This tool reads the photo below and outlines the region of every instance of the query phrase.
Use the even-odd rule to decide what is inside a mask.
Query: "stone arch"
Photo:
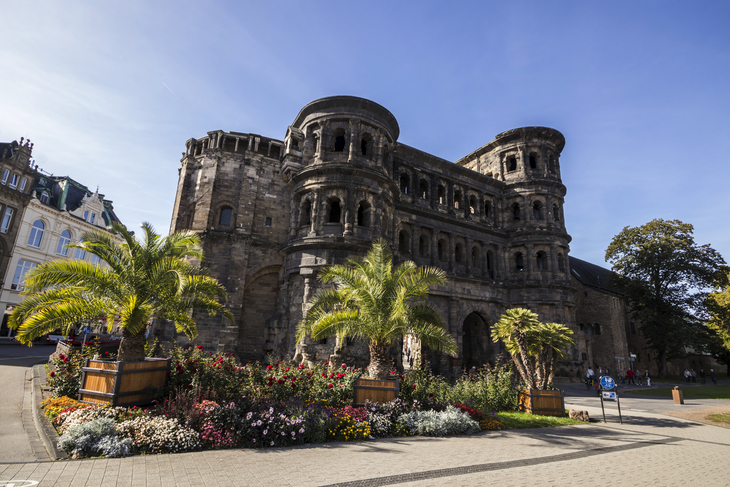
[[[244,289],[241,310],[238,325],[238,353],[242,360],[264,360],[264,345],[266,341],[266,321],[275,313],[280,291],[279,275],[281,266],[273,265],[258,270],[248,279]]]
[[[488,314],[481,310],[473,310],[462,320],[462,365],[468,371],[472,366],[480,368],[487,364],[494,365],[500,348],[492,342],[490,335],[490,327],[486,318]]]

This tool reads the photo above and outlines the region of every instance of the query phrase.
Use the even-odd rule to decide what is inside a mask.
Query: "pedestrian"
[[[631,369],[627,369],[626,375],[629,383],[631,384],[635,384],[634,381],[634,371]]]
[[[640,386],[642,385],[642,376],[640,371],[638,369],[635,373],[635,376],[636,384]]]
[[[684,374],[684,378],[685,376],[686,382],[690,383],[691,374],[688,369],[685,369]]]
[[[589,366],[586,373],[586,379],[589,385],[592,385],[594,380],[594,373],[593,369]]]
[[[692,383],[696,383],[696,371],[693,370],[695,369],[691,369],[690,374]]]
[[[710,377],[713,382],[713,385],[717,385],[717,381],[716,374],[714,371],[714,369],[710,369]]]
[[[599,367],[598,374],[598,376],[599,378],[603,376],[604,375],[603,372],[602,367]]]
[[[610,368],[608,367],[607,366],[605,374],[608,376],[611,376]]]
[[[701,382],[702,384],[706,384],[706,375],[704,369],[701,369],[699,374],[701,379]]]
[[[649,372],[648,370],[645,370],[645,377],[647,382],[647,386],[651,386],[651,381],[650,377]]]

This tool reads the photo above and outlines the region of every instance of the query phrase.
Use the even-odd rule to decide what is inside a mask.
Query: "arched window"
[[[518,203],[514,203],[512,206],[513,221],[514,220],[520,220],[520,208]]]
[[[329,217],[328,222],[331,223],[340,223],[341,215],[340,201],[336,199],[330,201]]]
[[[410,180],[407,174],[403,173],[400,176],[400,188],[402,193],[405,194],[409,194],[409,188]]]
[[[473,215],[476,213],[476,206],[477,204],[476,197],[472,195],[470,196],[469,197],[469,206],[470,214]]]
[[[579,329],[580,331],[585,333],[585,328],[583,324],[581,322],[579,325]]]
[[[333,133],[333,152],[343,152],[345,147],[345,133],[344,129],[336,129]]]
[[[438,241],[438,246],[437,244],[438,250],[438,258],[441,262],[446,260],[447,246],[446,240],[442,239]]]
[[[370,204],[366,201],[364,201],[359,204],[357,216],[357,222],[358,226],[365,227],[370,227]]]
[[[481,267],[481,252],[479,247],[475,245],[472,249],[471,254],[471,258],[472,266],[477,269]]]
[[[560,220],[559,210],[559,206],[556,204],[554,204],[553,207],[553,217],[554,221],[559,222]]]
[[[537,254],[536,258],[537,268],[539,270],[546,270],[548,269],[547,258],[547,254],[543,251],[539,251]]]
[[[419,198],[423,199],[427,199],[428,197],[428,184],[427,180],[420,180],[419,183]]]
[[[538,220],[542,219],[542,203],[538,201],[536,201],[533,205],[533,215],[534,219]]]
[[[597,323],[596,323],[593,328],[595,336],[596,335],[601,335],[601,328],[599,324]]]
[[[368,132],[362,136],[360,147],[362,156],[367,156],[371,155],[372,151],[372,137]]]
[[[406,231],[402,230],[399,233],[399,251],[402,252],[407,253],[409,248],[409,237]]]
[[[508,172],[511,172],[516,171],[517,167],[516,157],[512,156],[507,159],[507,164]]]
[[[565,261],[562,253],[559,253],[557,257],[558,264],[558,268],[560,272],[565,272]]]
[[[305,199],[302,204],[301,208],[300,217],[300,226],[311,225],[312,209],[312,205],[311,200]]]
[[[429,242],[428,238],[424,235],[421,235],[419,239],[419,255],[422,257],[426,257],[428,256]]]
[[[537,156],[533,153],[529,155],[529,164],[531,169],[536,169],[537,167]]]
[[[437,191],[438,201],[439,204],[446,204],[446,191],[444,185],[439,184]]]
[[[584,332],[587,335],[593,335],[594,333],[593,326],[589,323],[585,325]]]
[[[485,217],[488,218],[492,217],[491,216],[491,202],[489,201],[485,201],[484,208]]]
[[[44,191],[41,195],[40,198],[40,202],[44,204],[48,204],[49,200],[50,197],[48,193]]]
[[[515,270],[519,272],[523,271],[524,269],[524,260],[523,255],[520,251],[515,254]]]
[[[64,256],[68,254],[68,248],[65,247],[70,243],[71,235],[68,230],[64,230],[61,234],[58,245],[57,250],[57,254],[64,255]]]
[[[454,193],[454,208],[459,209],[460,207],[460,201],[462,200],[463,196],[461,191],[457,189]]]
[[[487,261],[487,271],[489,275],[490,278],[494,278],[494,256],[493,251],[489,250],[488,250],[486,255]]]
[[[454,256],[455,258],[455,262],[460,263],[462,263],[464,259],[464,251],[463,246],[461,243],[457,243],[455,247],[455,252]]]
[[[77,248],[75,251],[75,259],[82,260],[84,260],[86,255],[86,251],[85,249]]]
[[[31,230],[28,241],[28,245],[34,247],[38,248],[41,244],[45,226],[41,220],[36,220],[33,224]]]
[[[231,225],[232,213],[232,208],[228,207],[225,207],[221,208],[219,220],[219,225],[224,226],[229,226]]]

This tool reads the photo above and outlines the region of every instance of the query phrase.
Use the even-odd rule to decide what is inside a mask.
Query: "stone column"
[[[343,235],[348,235],[348,236],[353,234],[353,212],[350,207],[350,202],[351,198],[347,189],[345,189],[343,196],[343,205],[342,210],[344,218]]]
[[[435,231],[432,232],[431,251],[431,265],[436,267],[440,267],[438,256],[438,235]]]
[[[529,279],[533,278],[534,261],[533,248],[533,244],[529,242],[526,246],[526,251],[527,255],[525,257],[525,262],[527,277]]]
[[[469,238],[465,238],[465,262],[466,272],[471,274],[471,270],[473,263],[472,261],[471,242]]]
[[[559,270],[558,271],[557,256],[557,244],[553,243],[550,246],[550,252],[551,272],[553,279],[557,279]]]
[[[351,119],[349,122],[349,142],[350,140],[349,149],[348,162],[353,161],[356,156],[357,147],[356,146],[357,132],[357,128],[355,123]]]
[[[524,177],[528,177],[528,169],[529,161],[527,151],[527,149],[523,147],[519,151],[520,158],[522,166],[521,171],[521,172]]]
[[[502,278],[506,278],[510,275],[508,274],[514,270],[510,268],[509,261],[509,249],[504,245],[500,247],[500,254],[498,257],[501,261],[501,266],[500,275]]]
[[[449,271],[454,272],[455,268],[455,245],[454,238],[453,234],[448,234],[448,253]]]
[[[411,226],[411,258],[414,262],[418,256],[420,258],[419,247],[419,242],[420,232],[416,227]]]
[[[290,211],[290,230],[289,234],[291,238],[296,237],[299,227],[299,223],[297,218],[297,214],[300,213],[301,207],[300,203],[302,198],[298,196],[294,196],[291,200]]]
[[[319,190],[313,190],[313,198],[310,222],[311,220],[311,228],[308,236],[315,236],[319,225],[318,223],[321,217],[322,209],[322,203],[320,200],[321,195]]]

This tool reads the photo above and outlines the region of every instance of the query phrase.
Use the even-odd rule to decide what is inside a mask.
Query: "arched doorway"
[[[279,291],[278,274],[278,269],[273,272],[264,273],[254,277],[246,286],[243,297],[241,318],[239,324],[238,350],[241,360],[264,360],[264,345],[266,338],[266,320],[275,314]]]
[[[479,313],[473,312],[466,317],[463,324],[462,365],[467,371],[473,366],[479,368],[489,363],[493,366],[496,356],[496,348],[492,342],[489,333],[489,326]]]

